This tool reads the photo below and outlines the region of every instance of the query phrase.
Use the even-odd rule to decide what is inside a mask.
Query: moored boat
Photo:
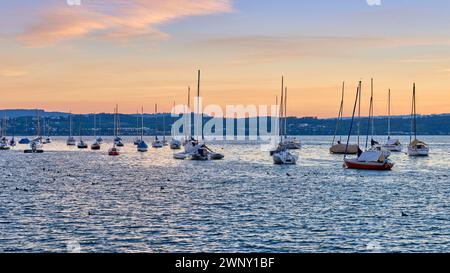
[[[416,86],[414,82],[413,87],[413,94],[412,105],[411,122],[410,143],[408,146],[408,155],[411,156],[429,156],[430,149],[428,145],[423,141],[419,140],[417,137],[417,119],[416,98]],[[413,133],[414,135],[414,140],[413,137]]]

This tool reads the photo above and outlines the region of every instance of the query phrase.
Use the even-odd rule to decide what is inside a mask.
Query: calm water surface
[[[330,137],[302,137],[303,149],[299,151],[300,159],[297,166],[274,166],[267,152],[262,152],[258,144],[219,144],[209,145],[227,154],[225,161],[199,162],[173,160],[171,149],[151,150],[146,154],[136,153],[130,137],[120,157],[107,156],[110,140],[104,144],[101,151],[82,151],[65,147],[65,138],[60,138],[45,147],[45,154],[24,154],[22,144],[10,151],[0,152],[0,252],[64,252],[78,243],[82,252],[352,252],[379,251],[383,252],[450,251],[450,137],[427,137],[422,138],[431,145],[432,152],[430,158],[411,158],[402,153],[395,154],[391,157],[397,164],[392,172],[378,172],[347,170],[342,168],[342,157],[328,154]],[[403,143],[407,143],[409,138],[402,138]]]

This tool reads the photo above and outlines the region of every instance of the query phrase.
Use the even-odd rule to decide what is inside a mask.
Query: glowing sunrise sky
[[[156,101],[161,111],[169,111],[173,101],[185,103],[187,85],[196,86],[196,69],[202,69],[202,93],[206,104],[273,104],[280,88],[281,75],[285,76],[289,91],[289,115],[329,117],[337,115],[342,81],[347,81],[346,115],[350,114],[358,79],[363,79],[366,105],[371,76],[375,79],[375,115],[386,114],[387,89],[392,88],[392,111],[394,115],[410,113],[412,82],[417,84],[418,111],[422,114],[450,112],[450,1],[434,0],[383,0],[381,6],[368,6],[365,0],[127,0],[81,0],[81,6],[68,6],[65,0],[1,0],[0,5],[0,108],[43,108],[47,110],[82,112],[112,112],[114,105],[119,102],[121,112],[134,113],[142,104],[150,113]]]

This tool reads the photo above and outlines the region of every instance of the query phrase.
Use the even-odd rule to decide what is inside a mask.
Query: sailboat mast
[[[332,147],[335,143],[336,137],[340,127],[340,123],[342,118],[343,112],[344,94],[345,87],[345,83],[344,81],[342,87],[342,91],[340,107],[337,118],[336,122],[336,126],[334,135],[332,143]],[[342,140],[342,137],[340,135],[339,139],[341,143]]]
[[[37,116],[37,136],[39,139],[40,135],[40,128],[41,130],[40,125],[40,119],[39,112],[40,111],[36,110]]]
[[[365,147],[367,150],[368,146],[368,143],[369,133],[372,128],[372,139],[373,137],[373,122],[372,118],[373,108],[373,80],[372,78],[371,91],[371,95],[369,109],[368,120],[368,124],[366,138],[366,143]]]
[[[94,136],[96,137],[97,136],[96,131],[97,131],[96,128],[96,114],[95,113],[93,114],[94,120]]]
[[[389,88],[388,95],[388,141],[391,137],[391,91]]]
[[[357,140],[358,144],[358,148],[360,145],[360,137],[361,113],[361,106],[362,88],[362,81],[359,81],[358,89],[359,91],[357,95],[358,95],[358,101],[357,101],[359,105],[358,106],[358,125],[357,123],[358,131],[358,136]]]
[[[347,140],[346,147],[344,155],[344,161],[346,158],[348,153],[348,149],[351,135],[353,127],[355,115],[356,110],[358,102],[361,98],[361,81],[360,81],[358,86],[355,101],[352,116],[350,127]],[[358,150],[359,148],[359,135],[358,137]]]
[[[287,120],[288,122],[287,113],[287,97],[288,89],[289,88],[285,87],[285,94],[284,103],[285,101],[284,106],[284,114],[285,118],[284,125],[284,135],[286,139],[287,137]]]
[[[155,126],[156,130],[155,131],[155,137],[157,140],[157,130],[158,126],[157,121],[158,123],[157,110],[157,103],[155,103],[155,111],[154,109],[155,113],[155,120],[156,118]]]
[[[282,136],[283,132],[282,133],[283,127],[283,116],[284,112],[283,108],[284,102],[284,76],[282,76],[281,93],[281,97],[279,113],[279,120],[280,126],[279,131],[279,135]]]
[[[371,80],[371,97],[372,95],[371,104],[371,136],[373,140],[374,134],[374,105],[373,96],[374,92],[373,77]]]
[[[141,141],[143,141],[143,137],[144,125],[144,116],[143,105],[141,108]]]
[[[69,128],[70,126],[69,131],[69,137],[72,137],[72,114],[70,111],[69,122]]]
[[[416,140],[417,138],[417,119],[416,102],[416,87],[414,82],[413,89],[413,101],[414,117],[414,136]]]

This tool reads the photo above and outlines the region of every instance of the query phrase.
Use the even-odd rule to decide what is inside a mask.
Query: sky
[[[363,111],[368,112],[370,79],[374,78],[375,115],[386,115],[388,89],[392,90],[392,115],[398,115],[410,113],[412,85],[416,82],[418,112],[422,114],[450,113],[450,1],[434,0],[382,0],[380,5],[368,5],[366,0],[103,0],[80,0],[80,5],[68,5],[78,0],[1,0],[0,8],[0,108],[8,109],[25,108],[41,108],[51,111],[71,111],[75,113],[112,112],[115,104],[119,104],[121,113],[134,113],[143,105],[147,113],[152,111],[156,102],[160,111],[170,111],[173,103],[186,103],[187,86],[195,90],[198,68],[202,71],[201,94],[205,104],[232,105],[274,105],[284,75],[288,91],[288,115],[332,117],[338,114],[342,82],[346,83],[345,115],[350,115],[358,81],[363,81]]]

